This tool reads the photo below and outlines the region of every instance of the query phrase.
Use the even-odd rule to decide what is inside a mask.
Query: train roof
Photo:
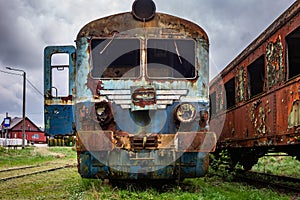
[[[300,1],[297,1],[294,3],[282,14],[264,31],[251,43],[230,63],[221,71],[219,75],[218,75],[211,80],[210,85],[214,85],[216,83],[220,80],[220,75],[222,77],[229,73],[231,71],[240,63],[250,54],[254,51],[260,46],[270,37],[277,31],[287,23],[296,15],[300,12]]]
[[[199,38],[208,41],[208,37],[205,31],[201,27],[194,23],[184,19],[174,16],[166,14],[160,13],[155,13],[155,15],[152,19],[145,22],[138,20],[133,16],[132,12],[125,12],[127,13],[122,13],[114,15],[109,16],[95,20],[85,25],[80,31],[77,36],[77,39],[84,37],[111,37],[115,32],[119,33],[138,28],[143,28],[156,27],[174,30],[178,32],[193,38]]]

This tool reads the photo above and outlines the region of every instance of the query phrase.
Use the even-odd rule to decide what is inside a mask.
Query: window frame
[[[234,77],[230,79],[224,84],[225,93],[226,97],[225,96],[226,104],[226,110],[230,109],[236,106],[237,102],[236,101],[236,78]],[[229,105],[229,102],[233,102],[231,103]],[[229,84],[230,82],[230,86]],[[232,82],[234,83],[231,83]],[[230,89],[232,90],[229,90]],[[231,95],[232,94],[234,95]],[[230,97],[232,98],[229,98]],[[228,101],[229,100],[231,101]]]
[[[290,40],[299,40],[298,43],[300,40],[300,27],[297,28],[287,35],[286,35],[285,39],[286,43],[286,54],[287,72],[287,80],[290,80],[300,76],[300,70],[296,71],[295,70],[295,66],[294,68],[295,63],[294,62],[292,67],[291,64],[291,53]],[[292,49],[298,53],[297,49],[293,46],[293,48]],[[294,69],[293,72],[292,74],[291,72],[292,70],[290,69]],[[295,59],[294,56],[293,58]],[[300,63],[299,66],[300,68]],[[296,35],[298,36],[295,36]]]
[[[248,93],[249,99],[251,99],[265,92],[266,76],[266,67],[265,58],[265,54],[263,54],[260,56],[252,62],[246,67],[247,69],[248,88]],[[256,67],[261,63],[257,63],[261,61],[262,61],[262,63],[263,71],[262,69],[263,75],[260,87],[261,91],[255,92],[253,95],[253,84],[256,83],[257,83],[257,78],[253,80],[254,79],[250,77],[258,77],[258,75],[252,76],[256,71],[257,73],[257,69],[253,70],[253,71],[251,74],[249,68],[254,68],[254,66]],[[257,89],[254,90],[257,91]],[[259,67],[261,67],[260,65]]]
[[[94,79],[107,80],[112,80],[110,79],[117,80],[129,80],[134,79],[132,80],[140,79],[142,76],[142,41],[140,38],[132,37],[100,37],[102,38],[96,37],[98,38],[92,38],[89,43],[90,55],[90,67],[91,65],[89,72],[90,72],[90,76]],[[115,40],[135,40],[139,41],[139,49],[137,49],[139,52],[137,60],[138,65],[139,69],[139,75],[135,76],[127,77],[105,77],[93,76],[94,62],[92,44],[93,40],[101,40],[106,41],[104,40],[109,40],[108,44],[106,44],[104,48],[105,48],[109,47],[110,43],[111,43]],[[104,69],[103,73],[105,71]]]
[[[197,60],[197,42],[192,38],[147,38],[146,41],[146,59],[147,57],[145,73],[147,78],[154,80],[171,80],[193,80],[197,78],[198,76],[197,71],[198,73],[197,67],[198,69]],[[195,71],[194,72],[194,77],[187,78],[183,76],[182,78],[178,77],[160,77],[150,76],[148,72],[148,44],[149,40],[168,40],[172,41],[181,40],[192,41],[194,46],[194,51],[193,49],[194,55],[194,59],[193,57],[194,63],[191,63],[191,65],[193,65]],[[176,52],[175,52],[176,54],[178,53]],[[179,53],[180,55],[180,50]]]

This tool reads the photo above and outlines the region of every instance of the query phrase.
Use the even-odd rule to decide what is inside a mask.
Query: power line
[[[0,72],[12,75],[24,76],[23,75],[18,73],[9,72],[1,70],[0,71]]]
[[[41,92],[30,82],[28,78],[26,78],[26,80],[32,88],[38,92],[41,96],[44,96],[42,92]],[[5,71],[1,70],[0,71],[0,72],[12,75],[24,76],[22,74],[10,72]]]
[[[43,93],[38,90],[26,77],[27,82],[34,88],[32,89],[34,89],[42,96],[44,96]]]

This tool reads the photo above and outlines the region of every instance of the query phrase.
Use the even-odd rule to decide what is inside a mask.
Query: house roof
[[[17,117],[13,117],[15,118],[11,118],[10,125],[11,126],[7,129],[12,129],[19,124],[22,123],[23,118]],[[44,131],[40,129],[42,128],[40,128],[27,117],[26,117],[25,121],[27,120],[31,122],[39,131]],[[4,124],[4,121],[0,124],[2,125],[1,128]]]

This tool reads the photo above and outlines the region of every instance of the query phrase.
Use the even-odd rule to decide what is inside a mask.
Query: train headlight
[[[180,122],[187,123],[192,122],[196,117],[196,110],[195,106],[189,103],[184,103],[180,105],[179,105],[177,109],[175,114],[177,118]]]
[[[97,115],[101,117],[101,116],[105,115],[105,109],[106,111],[105,107],[97,107],[96,111]]]
[[[97,119],[101,124],[104,124],[109,122],[111,118],[111,112],[109,107],[108,104],[104,103],[99,103],[95,105],[95,108]]]
[[[156,8],[155,3],[151,0],[135,0],[132,6],[132,12],[133,16],[139,20],[143,21],[147,21],[153,18],[155,14],[156,10]]]

